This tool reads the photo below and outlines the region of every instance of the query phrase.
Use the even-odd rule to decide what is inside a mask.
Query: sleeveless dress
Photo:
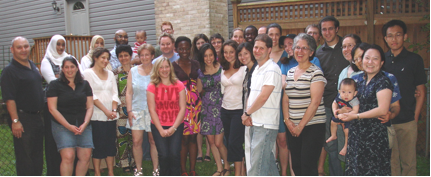
[[[201,135],[216,135],[224,132],[223,125],[220,116],[221,105],[222,101],[221,94],[221,74],[222,68],[220,67],[218,71],[211,75],[207,75],[203,74],[201,70],[198,70],[199,78],[201,80],[203,89],[202,104],[202,110],[200,115],[201,121]]]
[[[191,60],[191,71],[188,76],[176,62],[172,62],[176,75],[179,80],[186,88],[186,115],[184,118],[184,126],[183,135],[190,135],[200,133],[200,122],[199,115],[201,111],[201,101],[200,96],[198,92],[197,85],[198,72],[199,68],[199,64],[196,60]]]

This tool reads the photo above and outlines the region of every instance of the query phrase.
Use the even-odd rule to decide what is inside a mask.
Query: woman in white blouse
[[[95,173],[96,176],[100,175],[100,165],[101,159],[105,159],[108,167],[108,175],[114,175],[113,171],[114,163],[114,157],[116,154],[116,120],[119,116],[117,109],[117,106],[119,102],[117,84],[113,73],[105,68],[108,65],[110,57],[110,51],[104,48],[97,48],[93,53],[93,63],[90,65],[91,69],[84,70],[84,78],[89,82],[93,92],[94,105],[95,105],[93,114],[91,119],[91,123],[93,128],[93,142],[94,146],[93,155],[93,161]]]
[[[242,123],[241,117],[243,113],[242,92],[242,86],[244,79],[246,66],[241,66],[241,64],[237,57],[236,50],[238,46],[237,41],[229,40],[223,44],[221,51],[220,62],[223,68],[221,76],[222,91],[223,95],[221,114],[221,119],[223,123],[223,127],[225,132],[224,136],[227,141],[228,155],[228,162],[234,162],[235,170],[235,175],[245,176],[245,169],[243,161],[244,155],[244,150],[243,148],[245,127]],[[223,170],[223,176],[228,175],[228,171]]]
[[[90,44],[90,48],[88,54],[82,57],[81,60],[81,64],[80,62],[83,71],[87,70],[85,69],[90,69],[90,65],[91,65],[93,61],[92,57],[93,53],[96,48],[101,47],[103,48],[105,45],[105,41],[103,37],[99,35],[94,35],[92,39]]]

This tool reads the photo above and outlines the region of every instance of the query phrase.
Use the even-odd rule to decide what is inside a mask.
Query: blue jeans
[[[329,156],[328,163],[329,161],[329,172],[331,176],[343,176],[344,173],[342,168],[340,159],[338,157],[338,140],[336,141],[332,141],[328,143],[325,143],[324,147],[327,152]],[[333,114],[331,108],[325,107],[326,117],[326,122],[325,129],[326,131],[325,136],[325,140],[329,138],[330,136],[330,132],[331,122]],[[338,128],[336,132],[341,131],[342,133],[342,128]],[[343,138],[344,140],[344,133],[342,137],[338,136],[338,132],[337,134],[338,138]]]
[[[181,145],[184,125],[182,122],[178,127],[174,134],[169,137],[162,137],[159,132],[157,128],[151,123],[151,129],[156,146],[158,153],[159,162],[160,168],[160,176],[181,176],[181,166],[180,157]],[[163,126],[165,130],[171,127]]]
[[[279,173],[275,163],[276,162],[275,157],[272,151],[274,144],[275,146],[276,138],[279,130],[273,129],[268,129],[261,126],[250,126],[250,136],[251,140],[250,144],[251,150],[251,158],[250,156],[251,165],[250,169],[246,175],[253,176],[279,176]]]

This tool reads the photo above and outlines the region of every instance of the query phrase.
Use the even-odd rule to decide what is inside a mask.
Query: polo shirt
[[[172,62],[171,63],[179,59],[179,57],[178,53],[174,52],[173,56],[170,58],[168,59]],[[159,57],[155,58],[152,62],[152,64],[155,64],[155,62],[165,56],[161,55]]]
[[[44,96],[42,87],[42,83],[43,79],[34,63],[31,61],[29,61],[31,69],[21,64],[14,59],[12,59],[11,63],[3,69],[0,80],[1,85],[2,96],[4,101],[10,100],[14,100],[16,104],[17,110],[31,111],[33,112],[42,110],[44,105]]]
[[[324,98],[324,106],[330,108],[332,107],[332,103],[337,95],[338,91],[337,87],[338,83],[339,75],[344,68],[350,64],[344,57],[342,53],[342,42],[343,38],[338,35],[339,40],[334,48],[329,47],[326,42],[317,50],[315,55],[320,61],[321,68],[324,74],[325,80],[326,78],[327,83],[325,87],[323,96]]]
[[[252,75],[251,82],[250,90],[250,94],[248,100],[247,107],[249,109],[261,92],[264,85],[268,85],[275,86],[272,92],[267,100],[261,108],[251,114],[252,122],[254,126],[263,126],[264,128],[279,130],[279,122],[281,91],[281,71],[279,67],[273,60],[274,59],[270,59],[261,66],[257,65]]]
[[[416,103],[416,98],[414,97],[416,86],[427,83],[427,80],[422,57],[414,53],[409,51],[404,47],[400,54],[395,57],[389,50],[385,55],[386,59],[384,67],[387,72],[392,73],[396,77],[399,84],[400,92],[402,97],[400,100],[400,112],[392,121],[393,124],[399,124],[409,122],[414,120],[414,114]]]

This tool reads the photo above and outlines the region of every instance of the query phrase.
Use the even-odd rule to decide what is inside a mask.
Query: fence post
[[[231,0],[233,11],[233,22],[234,28],[237,28],[238,26],[238,9],[237,5],[241,3],[241,0]]]
[[[374,16],[375,12],[374,5],[374,0],[367,0],[367,13],[366,17],[367,21],[367,42],[371,44],[375,43],[374,42]]]

